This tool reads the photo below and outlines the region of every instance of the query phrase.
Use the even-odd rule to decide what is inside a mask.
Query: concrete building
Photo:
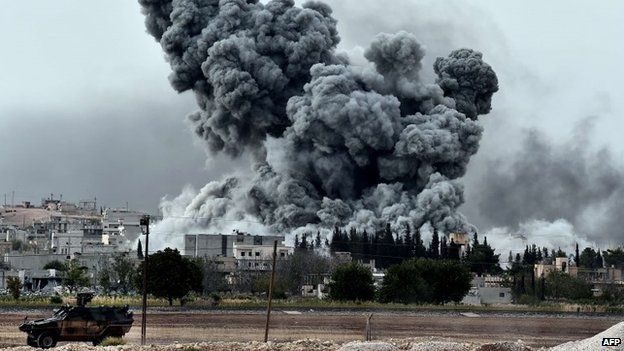
[[[77,230],[71,230],[66,232],[52,233],[51,238],[51,247],[52,252],[63,255],[70,256],[76,253],[82,253],[84,232]]]
[[[47,252],[39,253],[22,253],[12,252],[4,255],[4,262],[9,265],[12,269],[23,270],[34,270],[41,269],[48,263],[56,260],[62,262],[70,258],[66,255]]]
[[[495,305],[512,304],[512,293],[511,288],[502,286],[504,281],[502,277],[486,275],[481,277],[475,276],[472,281],[471,288],[467,295],[463,298],[462,303],[468,305]]]
[[[557,257],[552,264],[539,263],[534,265],[534,273],[536,278],[546,277],[551,271],[560,271],[568,274],[572,276],[576,277],[578,270],[573,260],[571,260],[567,257]]]
[[[19,270],[19,277],[23,284],[25,290],[39,292],[39,291],[46,292],[53,292],[55,288],[61,286],[62,278],[59,272],[54,269],[34,269],[30,270]]]
[[[237,261],[237,270],[259,271],[270,270],[272,266],[273,245],[264,244],[259,245],[240,243],[235,242],[233,245],[233,256]],[[277,250],[277,259],[285,259],[294,252],[294,248],[283,245],[278,243]]]
[[[184,255],[192,257],[202,257],[206,258],[221,257],[235,257],[234,252],[234,244],[240,245],[238,247],[242,247],[241,245],[252,245],[256,246],[271,245],[277,239],[278,245],[283,246],[285,236],[267,235],[269,236],[257,235],[253,235],[246,233],[236,232],[232,234],[187,234],[184,238]]]

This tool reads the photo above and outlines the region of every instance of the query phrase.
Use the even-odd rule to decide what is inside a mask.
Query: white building
[[[512,293],[511,288],[503,286],[504,281],[502,277],[487,275],[482,277],[477,276],[473,277],[471,289],[462,301],[463,304],[470,305],[481,305],[485,304],[492,305],[498,305],[511,304],[512,300]]]
[[[103,214],[102,223],[102,242],[106,245],[110,245],[121,246],[130,249],[130,246],[133,245],[142,233],[142,229],[140,225],[140,220],[146,215],[143,213],[126,209],[106,209]]]
[[[233,254],[237,261],[239,270],[267,270],[271,269],[271,265],[273,252],[273,245],[263,245],[245,244],[233,243]],[[278,243],[277,250],[277,259],[285,259],[294,252],[294,248],[286,246]]]

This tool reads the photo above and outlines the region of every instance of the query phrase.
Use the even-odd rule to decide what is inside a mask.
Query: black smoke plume
[[[323,3],[311,0],[299,8],[290,0],[273,0],[265,4],[250,0],[139,0],[145,14],[148,31],[162,45],[172,69],[171,84],[179,92],[193,90],[200,109],[189,117],[198,135],[212,153],[225,153],[232,156],[251,155],[253,172],[210,183],[194,196],[184,195],[166,204],[165,212],[217,220],[257,221],[273,231],[291,231],[300,228],[323,228],[338,225],[373,230],[388,222],[394,225],[409,223],[417,228],[428,222],[442,231],[471,230],[471,226],[457,209],[464,201],[463,188],[457,179],[464,175],[470,157],[477,152],[482,131],[476,117],[489,112],[492,95],[498,90],[497,78],[491,67],[483,61],[481,53],[468,49],[459,49],[435,62],[436,82],[423,82],[419,75],[425,51],[413,35],[405,32],[378,35],[364,54],[371,66],[359,67],[349,64],[348,59],[334,52],[339,40],[331,9]]]

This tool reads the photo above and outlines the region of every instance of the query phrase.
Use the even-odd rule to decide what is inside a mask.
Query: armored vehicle
[[[86,303],[91,300],[93,294],[79,294],[77,306],[71,306],[67,305],[55,311],[52,317],[31,321],[26,320],[19,326],[19,330],[27,333],[27,345],[34,347],[39,347],[45,349],[54,347],[58,341],[83,341],[92,342],[94,346],[100,344],[106,337],[121,337],[130,330],[133,322],[133,314],[127,306],[121,307],[85,307]]]

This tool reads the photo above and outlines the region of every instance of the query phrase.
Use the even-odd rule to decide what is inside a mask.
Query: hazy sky
[[[127,0],[110,0],[102,2],[32,0],[7,2],[0,13],[0,31],[3,45],[0,57],[0,196],[15,190],[17,200],[37,200],[49,193],[63,194],[66,199],[98,198],[101,204],[118,207],[129,201],[130,207],[155,212],[161,196],[176,196],[186,183],[199,187],[233,166],[226,160],[208,162],[200,145],[195,145],[184,116],[195,109],[192,95],[177,95],[166,80],[169,70],[160,47],[145,31],[138,3]],[[620,1],[526,1],[437,1],[395,0],[391,2],[378,0],[334,0],[329,2],[334,9],[342,39],[341,47],[355,60],[377,32],[413,31],[427,48],[424,76],[431,77],[431,61],[459,47],[469,47],[482,51],[500,79],[500,91],[494,98],[492,114],[482,119],[486,128],[480,152],[473,160],[466,178],[467,205],[463,209],[477,225],[486,226],[491,224],[478,205],[484,185],[480,183],[491,159],[508,158],[520,149],[528,128],[534,128],[556,145],[566,143],[578,122],[589,117],[596,119],[586,147],[592,149],[607,147],[615,160],[623,159],[624,142],[620,134],[624,127],[624,91],[621,87],[624,48],[621,44],[621,35],[624,31],[624,2]]]

